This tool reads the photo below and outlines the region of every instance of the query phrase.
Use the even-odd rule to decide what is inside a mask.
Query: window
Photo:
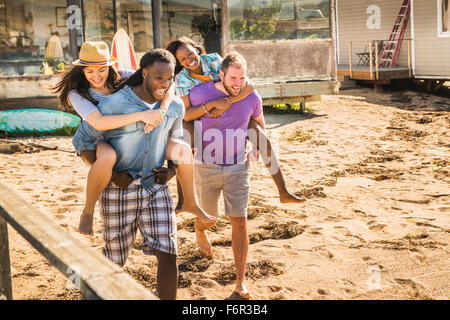
[[[151,0],[125,0],[116,0],[118,20],[118,28],[123,28],[128,34],[136,52],[139,53],[144,53],[153,48],[154,45],[153,38],[152,7]]]
[[[64,59],[69,58],[69,39],[67,26],[60,26],[63,21],[67,18],[64,16],[68,0],[55,0],[50,2],[46,2],[38,0],[0,0],[0,76],[10,76],[34,74],[41,74],[43,71],[43,63],[46,62],[56,68]]]
[[[438,37],[450,37],[450,0],[438,0]]]
[[[230,27],[230,39],[234,41],[257,40],[300,39],[319,39],[330,38],[330,5],[329,0],[228,0],[229,15]]]
[[[163,45],[177,37],[186,36],[191,38],[203,44],[207,53],[216,52],[221,53],[221,0],[163,0],[161,10],[162,11],[161,24],[162,41]]]
[[[105,41],[110,47],[114,36],[114,20],[113,0],[90,0],[88,1],[83,1],[83,13],[84,21],[85,41]]]

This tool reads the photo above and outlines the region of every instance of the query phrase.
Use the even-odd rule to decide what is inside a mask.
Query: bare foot
[[[176,213],[183,212],[183,211],[192,213],[199,219],[200,219],[204,227],[207,229],[211,228],[217,222],[217,218],[208,214],[195,204],[191,205],[185,203],[181,203],[181,208],[177,209],[176,207],[175,211]]]
[[[241,286],[236,285],[232,295],[227,299],[231,300],[250,300],[254,298],[254,296],[249,292],[244,283],[243,282]]]
[[[254,296],[249,292],[241,293],[234,291],[233,291],[232,295],[224,300],[250,300],[254,299]]]
[[[280,194],[280,202],[283,203],[303,203],[307,200],[303,198],[300,198],[288,192],[286,193]]]
[[[199,221],[199,219],[195,219],[195,230],[196,234],[197,242],[201,255],[210,259],[213,258],[213,252],[212,245],[209,240],[206,234],[205,229],[205,228],[200,226]]]
[[[83,234],[92,235],[93,235],[93,212],[92,214],[83,212],[80,218],[79,228],[79,232]]]

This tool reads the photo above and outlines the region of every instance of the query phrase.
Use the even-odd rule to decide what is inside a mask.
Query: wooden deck
[[[314,101],[320,101],[320,97],[322,94],[329,95],[338,93],[339,87],[340,86],[339,81],[332,80],[331,78],[325,80],[314,78],[300,80],[294,79],[290,79],[290,81],[282,81],[278,79],[252,79],[252,82],[262,99],[264,105],[288,103],[300,103]]]
[[[392,79],[399,79],[412,78],[411,70],[406,67],[384,68],[378,68],[378,72],[374,66],[371,73],[369,66],[364,66],[352,65],[351,70],[349,65],[340,64],[337,69],[337,73],[339,81],[343,81],[345,76],[347,76],[353,80],[358,80],[376,82],[382,84],[387,84]]]

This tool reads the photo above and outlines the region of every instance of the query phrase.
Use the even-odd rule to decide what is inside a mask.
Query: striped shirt
[[[98,110],[97,106],[82,96],[75,90],[71,90],[68,95],[69,100],[71,104],[75,110],[80,116],[84,121],[88,118],[91,113]],[[100,103],[104,99],[108,97],[109,95],[101,93],[89,87],[89,93],[93,99],[97,100]],[[135,71],[133,70],[118,70],[121,79],[130,77]]]
[[[223,59],[220,55],[216,53],[211,54],[204,54],[200,55],[200,59],[202,67],[204,74],[209,76],[212,81],[220,81],[219,73],[220,72]],[[188,95],[190,90],[195,86],[202,83],[201,79],[196,78],[191,75],[190,71],[184,68],[175,76],[176,95],[181,97]]]

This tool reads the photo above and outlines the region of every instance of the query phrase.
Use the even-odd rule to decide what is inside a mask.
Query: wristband
[[[202,104],[202,108],[206,113],[207,114],[210,116],[210,112],[206,109],[206,104]]]

